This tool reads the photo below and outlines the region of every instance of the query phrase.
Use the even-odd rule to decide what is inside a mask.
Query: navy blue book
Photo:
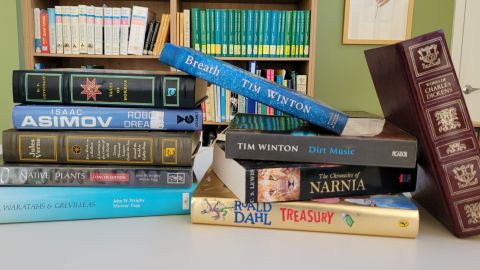
[[[168,65],[211,83],[215,84],[230,90],[233,92],[272,107],[290,115],[297,117],[337,134],[362,135],[365,133],[369,134],[373,129],[377,134],[383,129],[384,120],[372,119],[368,118],[364,119],[360,118],[351,119],[344,113],[338,110],[332,108],[311,98],[290,90],[282,86],[255,75],[228,63],[206,55],[188,48],[181,47],[166,43],[160,55],[160,62]],[[368,126],[368,129],[363,129]]]
[[[102,129],[110,130],[114,129],[121,130],[202,130],[202,112],[200,108],[194,109],[166,109],[144,108],[122,108],[100,107],[63,106],[41,105],[18,105],[13,108],[13,127],[18,130],[33,129],[53,129],[72,130],[79,129],[104,130]]]

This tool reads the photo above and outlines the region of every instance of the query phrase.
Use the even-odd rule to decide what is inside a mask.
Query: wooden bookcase
[[[32,69],[36,63],[51,63],[60,68],[72,68],[84,65],[99,65],[109,69],[158,70],[167,71],[171,68],[158,62],[158,56],[119,55],[121,56],[79,54],[81,55],[49,54],[35,53],[34,42],[34,30],[33,9],[37,7],[45,9],[57,5],[73,6],[82,4],[98,6],[106,5],[113,7],[130,7],[134,5],[147,7],[155,12],[158,18],[167,13],[171,14],[170,33],[170,42],[176,43],[177,39],[176,32],[176,13],[186,9],[196,8],[211,9],[238,9],[293,10],[311,10],[310,31],[310,47],[309,56],[301,58],[295,57],[290,58],[274,57],[217,57],[245,69],[248,61],[256,60],[260,69],[275,68],[295,69],[300,74],[308,75],[307,86],[307,94],[312,97],[314,93],[314,77],[316,42],[315,36],[316,32],[317,0],[270,0],[266,1],[240,0],[222,0],[218,1],[210,0],[205,1],[195,0],[129,0],[103,0],[99,1],[83,0],[58,0],[54,1],[44,0],[22,0],[21,13],[23,15],[24,65],[25,69]],[[223,123],[204,123],[208,124],[225,124]]]

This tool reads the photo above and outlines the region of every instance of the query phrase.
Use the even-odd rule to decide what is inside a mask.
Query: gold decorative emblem
[[[455,168],[451,171],[455,174],[455,178],[458,182],[457,183],[460,189],[461,188],[465,188],[474,185],[478,184],[478,179],[475,177],[476,173],[473,162],[469,164],[463,165],[462,165],[458,167],[453,167]]]
[[[427,46],[426,46],[419,49],[417,51],[420,56],[419,59],[423,62],[422,65],[423,69],[428,69],[435,66],[440,65],[441,62],[439,57],[438,59],[439,53],[437,49],[437,45],[436,44],[432,44]]]
[[[400,221],[399,219],[399,227],[404,228],[408,227],[410,224],[410,222],[409,221],[405,219],[401,219]]]
[[[480,223],[480,202],[476,202],[478,203],[473,203],[465,205],[464,208],[465,211],[467,215],[469,225],[470,224],[475,224]]]
[[[80,146],[78,145],[74,145],[72,148],[73,153],[78,154],[80,154],[81,150]]]
[[[439,111],[435,112],[435,116],[437,123],[439,126],[438,128],[439,132],[445,132],[456,129],[457,128],[461,126],[461,122],[457,121],[459,119],[457,115],[456,108],[454,107],[450,107]]]
[[[467,149],[466,145],[459,142],[454,142],[456,143],[449,144],[447,149],[446,152],[447,154],[451,154],[465,150]]]
[[[167,147],[166,149],[165,147],[165,152],[164,156],[167,157],[174,156],[176,152],[176,149],[173,147]]]

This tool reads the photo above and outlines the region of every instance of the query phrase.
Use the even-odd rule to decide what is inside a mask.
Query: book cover
[[[296,118],[285,116],[277,116],[237,114],[226,133],[226,148],[227,158],[261,160],[341,164],[392,167],[414,168],[416,164],[417,148],[417,141],[415,137],[388,122],[384,126],[382,132],[374,136],[339,136],[325,132]],[[352,118],[356,114],[352,112]],[[358,112],[357,115],[363,116]]]
[[[195,191],[191,201],[191,223],[277,229],[369,235],[414,238],[418,235],[419,223],[419,212],[415,205],[408,199],[401,195],[382,195],[348,198],[337,198],[300,202],[256,203],[242,203],[235,196],[218,178],[210,169]]]
[[[167,64],[194,76],[215,84],[226,88],[237,94],[250,98],[267,105],[293,116],[303,119],[337,134],[345,134],[344,129],[347,125],[348,116],[344,113],[330,107],[309,97],[299,94],[273,82],[259,77],[233,65],[187,48],[183,48],[167,43],[164,48],[160,56],[160,62]]]
[[[228,159],[225,154],[224,143],[220,142],[215,144],[214,148],[212,169],[227,187],[243,202],[261,202],[294,201],[336,197],[399,193],[414,191],[416,182],[416,168],[394,168],[370,166],[344,165],[337,165],[317,163],[296,163],[265,161],[243,160]]]
[[[474,130],[449,53],[443,31],[434,31],[400,43],[366,51],[365,54],[372,78],[386,119],[417,137],[419,141],[419,164],[418,187],[413,197],[428,210],[458,237],[476,235],[480,233],[480,182],[477,177],[480,170],[480,158],[478,141],[474,134]]]
[[[0,223],[10,223],[67,220],[111,218],[143,216],[173,215],[186,214],[190,212],[190,201],[191,195],[196,185],[184,188],[120,187],[111,188],[95,187],[41,187],[1,187],[0,192]]]
[[[57,187],[64,186],[101,186],[106,187],[133,186],[138,187],[142,186],[149,187],[190,187],[194,179],[194,175],[192,167],[160,167],[130,166],[72,165],[48,164],[4,164],[0,166],[0,186],[53,186]]]
[[[206,83],[198,79],[173,72],[155,72],[127,70],[96,70],[77,69],[37,70],[14,70],[13,75],[13,90],[14,102],[19,103],[43,104],[41,103],[106,106],[129,107],[193,108],[197,107],[206,95]]]
[[[36,129],[43,130],[47,129],[54,130],[58,129],[65,130],[85,129],[96,130],[184,130],[202,130],[202,112],[199,108],[187,110],[183,109],[153,109],[131,108],[116,108],[106,107],[102,108],[96,107],[33,105],[20,105],[14,107],[12,112],[13,126],[17,130]]]
[[[191,166],[193,156],[198,149],[200,132],[183,131],[185,132],[140,131],[19,131],[10,129],[3,131],[3,157],[5,162],[38,163],[83,164],[109,164],[142,165],[185,166]]]

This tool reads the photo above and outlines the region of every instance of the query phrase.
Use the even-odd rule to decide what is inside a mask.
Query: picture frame
[[[343,44],[393,44],[410,38],[411,34],[413,14],[414,0],[345,0],[343,38]]]

